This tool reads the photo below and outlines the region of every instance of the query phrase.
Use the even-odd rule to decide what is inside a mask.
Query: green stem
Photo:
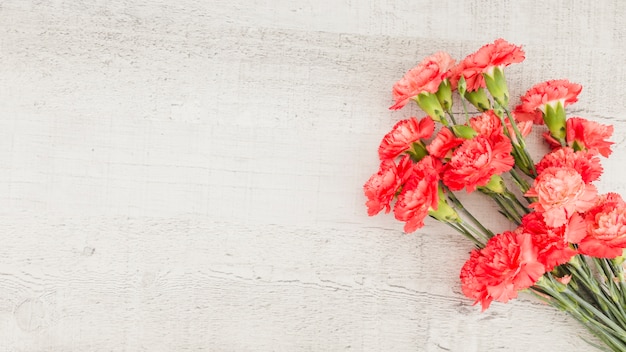
[[[510,214],[506,207],[506,205],[502,203],[502,200],[498,197],[493,196],[492,199],[497,203],[500,208],[499,213],[503,215],[505,217],[510,221],[517,224],[518,225],[520,225],[519,220],[517,220],[514,216]]]
[[[483,238],[486,241],[490,239],[488,238],[494,237],[492,236],[494,235],[490,236],[478,230],[473,226],[469,223],[462,223],[462,227],[463,226],[472,233],[478,236]]]
[[[532,158],[528,152],[525,145],[524,138],[519,130],[515,121],[510,111],[507,107],[502,107],[505,112],[510,123],[513,128],[516,138],[517,143],[512,143],[514,147],[518,152],[525,165],[524,166],[529,168],[531,176],[537,175],[536,169]],[[507,130],[505,127],[505,131]]]
[[[615,259],[608,259],[607,262],[611,269],[613,273],[615,278],[619,281],[620,294],[620,298],[621,306],[626,306],[626,281],[624,275],[624,269],[620,262],[616,264]]]
[[[572,291],[567,288],[563,293],[567,295],[573,299],[577,303],[582,307],[595,315],[599,320],[613,331],[620,340],[626,341],[626,332],[623,328],[618,325],[595,307],[587,302],[587,301],[581,298]]]
[[[516,170],[515,168],[512,168],[509,172],[513,179],[515,184],[517,185],[522,194],[525,194],[530,189],[530,185],[523,178]],[[532,203],[536,201],[537,200],[531,197],[524,197],[528,203]]]
[[[472,241],[479,249],[484,247],[484,244],[480,241],[475,238],[470,232],[465,229],[459,224],[458,223],[446,222],[447,225],[463,235]]]
[[[531,211],[522,203],[520,201],[516,195],[511,192],[507,190],[505,193],[506,197],[512,201],[524,214],[529,214]]]
[[[623,330],[618,326],[610,326],[614,324],[600,312],[577,295],[564,285],[557,282],[551,274],[547,273],[532,289],[533,293],[542,300],[551,305],[570,314],[573,317],[580,322],[614,351],[626,351],[626,343],[623,334]],[[547,298],[543,295],[550,296]]]
[[[514,204],[507,197],[502,194],[496,193],[487,193],[491,198],[495,200],[502,210],[505,217],[517,225],[521,225],[521,220],[522,216],[517,210]]]
[[[457,124],[456,119],[455,119],[453,114],[449,111],[446,111],[446,112],[450,118],[454,125],[456,125]]]
[[[440,123],[442,123],[443,126],[449,127],[450,125],[449,121],[446,118],[445,112],[444,114],[438,115],[438,119]]]
[[[488,239],[494,236],[493,232],[488,229],[465,208],[461,202],[448,187],[442,184],[450,201],[454,204],[455,208],[460,211],[468,217],[472,223],[474,223],[482,232],[484,238],[485,236],[487,240]]]
[[[466,121],[470,120],[469,119],[469,115],[467,107],[466,99],[463,94],[460,94],[464,112],[465,113]]]
[[[593,258],[593,260],[600,269],[599,270],[604,273],[606,280],[607,293],[609,294],[608,298],[617,311],[615,313],[616,317],[620,319],[621,325],[626,327],[626,312],[624,309],[624,292],[622,289],[621,283],[616,282],[615,279],[620,279],[615,273],[609,259],[603,258]]]
[[[602,310],[612,321],[620,323],[621,327],[626,327],[626,316],[619,302],[615,301],[609,291],[611,290],[609,285],[615,284],[612,279],[613,274],[607,274],[601,262],[601,259],[595,258],[591,260],[595,266],[598,273],[604,273],[611,282],[604,285],[600,284],[599,277],[594,277],[593,273],[589,269],[587,265],[580,265],[584,263],[584,258],[579,256],[570,262],[570,267],[574,268],[574,277],[580,281],[584,285],[592,292],[591,296],[596,303],[598,308]]]

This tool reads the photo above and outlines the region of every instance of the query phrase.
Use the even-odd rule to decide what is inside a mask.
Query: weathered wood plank
[[[0,325],[6,350],[141,350],[160,351],[183,350],[389,350],[495,350],[506,345],[518,351],[538,349],[546,345],[575,350],[580,343],[576,336],[581,330],[572,321],[528,297],[508,305],[498,304],[483,314],[460,294],[457,275],[470,244],[435,224],[431,234],[403,235],[394,230],[360,227],[311,228],[287,226],[247,226],[187,218],[68,218],[60,219],[17,217],[2,224],[10,245],[1,247]],[[548,332],[538,334],[539,324],[549,324]]]

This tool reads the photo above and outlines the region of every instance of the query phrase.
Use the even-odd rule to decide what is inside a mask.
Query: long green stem
[[[587,302],[587,301],[581,298],[569,289],[566,289],[563,293],[571,297],[574,301],[587,310],[593,314],[616,334],[616,337],[620,338],[622,341],[626,341],[626,332],[623,328],[618,325],[595,307]]]
[[[446,222],[447,225],[463,235],[474,243],[478,248],[482,248],[484,247],[484,243],[475,238],[469,231],[464,228],[458,223]]]
[[[608,326],[616,332],[616,336],[622,341],[626,341],[626,314],[622,306],[621,299],[623,295],[617,288],[612,270],[609,265],[606,259],[592,258],[590,260],[595,266],[597,272],[592,272],[589,267],[585,264],[584,257],[579,256],[572,259],[569,266],[574,269],[573,277],[592,292],[586,300],[577,295],[578,298],[597,311],[587,307],[587,309],[604,322]],[[604,275],[604,281],[597,275]],[[589,299],[593,299],[595,304],[590,303]],[[585,304],[578,302],[582,305]]]
[[[446,112],[450,118],[454,125],[458,124],[457,123],[455,118],[451,111],[446,111]]]
[[[513,202],[524,214],[529,214],[531,211],[522,203],[521,202],[516,195],[511,192],[507,190],[506,192],[505,190],[505,196]]]
[[[487,239],[488,239],[494,236],[493,232],[485,227],[480,221],[473,216],[473,214],[466,209],[461,202],[454,194],[453,192],[449,190],[446,186],[442,184],[450,201],[453,203],[456,210],[460,211],[469,218],[471,222],[479,228]]]
[[[502,194],[496,193],[488,193],[484,192],[489,196],[498,204],[502,211],[501,214],[503,214],[505,217],[519,226],[521,222],[522,215],[518,211],[512,201]]]
[[[566,286],[557,282],[549,272],[537,284],[531,291],[538,297],[553,306],[559,309],[567,312],[586,327],[595,335],[614,351],[626,351],[626,339],[624,339],[624,334],[623,329],[615,324],[601,312],[588,303],[575,292],[571,290]],[[544,295],[550,296],[548,299]]]
[[[613,309],[615,317],[619,320],[622,326],[626,327],[626,312],[623,307],[624,303],[624,295],[621,290],[621,286],[615,281],[616,277],[608,259],[602,258],[592,258],[593,261],[600,272],[604,274],[605,282],[603,286],[605,287],[605,294],[608,294],[607,300],[611,303],[610,305]]]
[[[494,236],[489,236],[489,235],[482,232],[477,229],[469,223],[463,223],[463,226],[469,231],[479,237],[483,238],[486,241],[490,240],[488,239]]]
[[[515,204],[510,198],[505,195],[507,194],[502,194],[498,196],[503,200],[503,202],[508,208],[511,214],[515,216],[519,223],[521,223],[521,219],[523,215],[517,208]]]
[[[626,281],[624,275],[624,269],[621,263],[616,263],[616,259],[606,260],[612,271],[614,279],[619,283],[620,292],[619,299],[620,297],[621,306],[626,306]]]
[[[509,220],[517,225],[520,225],[520,220],[515,218],[515,216],[511,214],[510,213],[507,208],[507,207],[502,201],[499,197],[493,197],[494,201],[497,203],[500,208],[499,213],[501,214]]]
[[[514,167],[509,172],[512,177],[514,182],[518,187],[521,193],[524,194],[530,189],[530,186],[517,171]],[[533,199],[535,198],[528,197],[524,197],[528,203],[532,203],[537,200]]]
[[[467,107],[466,99],[463,94],[460,94],[461,98],[461,100],[462,104],[466,119],[466,121],[469,120],[469,115]]]
[[[536,169],[532,158],[528,152],[525,145],[524,138],[519,130],[515,121],[510,111],[507,107],[502,107],[505,112],[510,123],[513,128],[516,139],[516,142],[512,143],[514,147],[519,153],[520,158],[522,159],[525,165],[524,166],[528,168],[531,174],[530,176],[537,175]]]

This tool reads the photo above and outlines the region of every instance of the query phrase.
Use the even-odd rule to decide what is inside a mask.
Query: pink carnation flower
[[[554,267],[568,262],[577,252],[570,246],[569,239],[568,226],[564,225],[556,228],[548,226],[545,222],[542,214],[538,212],[533,212],[522,217],[522,225],[514,232],[519,233],[525,233],[530,234],[533,244],[537,249],[537,260],[545,266],[547,271],[551,271]]]
[[[394,214],[396,219],[405,222],[404,231],[410,233],[424,226],[423,220],[428,216],[429,209],[437,209],[439,200],[438,195],[439,170],[441,166],[440,162],[430,156],[427,156],[414,165],[410,176],[404,185],[396,203],[394,207]]]
[[[471,92],[485,87],[485,82],[482,73],[487,73],[494,67],[504,67],[514,63],[522,62],[525,58],[524,53],[520,46],[515,46],[501,38],[494,41],[494,43],[485,45],[476,52],[469,55],[456,66],[452,70],[451,79],[452,87],[456,87],[459,79],[463,76],[466,81],[466,89]]]
[[[543,170],[535,180],[533,185],[524,196],[531,197],[536,197],[538,200],[529,206],[542,214],[547,225],[553,227],[558,227],[567,223],[568,219],[576,212],[584,212],[593,206],[597,195],[597,189],[592,184],[585,184],[581,175],[574,169],[570,167],[548,167]]]
[[[442,159],[449,159],[452,155],[452,150],[463,143],[464,139],[458,138],[452,133],[450,129],[446,127],[442,127],[438,133],[435,137],[426,148],[429,154],[435,157]]]
[[[467,192],[473,192],[477,187],[486,185],[493,175],[498,175],[511,169],[514,164],[514,160],[511,155],[512,147],[511,142],[501,133],[494,133],[489,136],[479,135],[474,138],[469,140],[465,140],[459,148],[455,150],[451,160],[446,165],[443,175],[443,181],[451,190],[456,191],[466,188]]]
[[[493,110],[488,110],[480,115],[473,117],[469,119],[469,125],[479,134],[488,136],[494,133],[501,134],[503,130],[502,128],[502,124],[499,117],[495,114]]]
[[[570,117],[566,123],[566,138],[568,145],[572,146],[577,145],[589,150],[596,150],[605,157],[608,157],[612,152],[610,148],[613,142],[608,141],[612,134],[614,129],[613,125],[605,125],[578,117]]]
[[[448,77],[450,68],[454,66],[454,60],[446,53],[442,52],[438,52],[426,58],[419,64],[415,67],[407,72],[404,77],[394,84],[392,93],[395,104],[389,108],[395,110],[399,109],[405,106],[409,100],[424,92],[429,93],[436,93],[442,81]]]
[[[547,168],[551,167],[572,168],[580,174],[584,182],[588,184],[596,180],[601,176],[603,169],[600,163],[600,160],[594,152],[586,151],[581,151],[575,152],[571,147],[562,147],[551,152],[545,155],[541,161],[536,166],[537,173],[540,173]]]
[[[430,137],[434,131],[435,125],[433,121],[430,117],[425,117],[420,120],[414,117],[400,121],[393,126],[392,130],[383,137],[378,150],[380,160],[393,159],[402,153],[410,149],[413,142],[416,142],[423,138],[430,138]]]
[[[531,287],[545,272],[545,266],[537,260],[537,249],[533,244],[531,235],[524,233],[515,233],[507,231],[491,238],[482,250],[474,250],[461,270],[460,276],[463,293],[468,297],[476,300],[475,304],[481,302],[483,312],[493,300],[505,302],[517,297],[517,291]]]
[[[386,213],[390,213],[390,204],[394,197],[397,191],[410,175],[413,163],[406,154],[397,166],[393,160],[387,159],[382,161],[378,172],[370,177],[363,187],[365,195],[367,198],[366,205],[368,209],[368,215],[371,216],[378,214],[381,210],[386,209]]]
[[[577,97],[582,89],[581,85],[569,82],[568,80],[563,79],[561,80],[552,80],[538,84],[529,89],[524,96],[521,97],[521,103],[514,109],[515,117],[521,121],[532,121],[536,124],[543,124],[543,118],[542,114],[546,109],[546,105],[560,103],[565,107],[577,101]]]
[[[626,204],[622,199],[620,195],[615,193],[609,193],[599,197],[594,207],[587,211],[584,217],[585,222],[587,225],[587,236],[583,238],[579,245],[579,249],[580,253],[595,257],[606,258],[614,258],[621,255],[624,248],[626,248]]]

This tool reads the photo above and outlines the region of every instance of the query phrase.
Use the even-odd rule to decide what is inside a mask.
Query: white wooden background
[[[376,149],[381,138],[396,121],[418,112],[414,108],[390,113],[391,85],[425,56],[442,49],[459,59],[499,36],[525,47],[526,61],[507,70],[514,98],[543,79],[568,78],[585,86],[573,113],[616,126],[614,155],[605,162],[606,172],[598,188],[626,193],[626,99],[626,1],[584,1],[230,0],[80,0],[0,0],[0,351],[588,351],[587,334],[576,322],[527,296],[509,304],[495,304],[484,314],[461,294],[457,275],[472,245],[432,220],[418,233],[406,236],[392,216],[367,217],[361,186],[378,167]],[[482,197],[465,200],[495,231],[507,228]]]

